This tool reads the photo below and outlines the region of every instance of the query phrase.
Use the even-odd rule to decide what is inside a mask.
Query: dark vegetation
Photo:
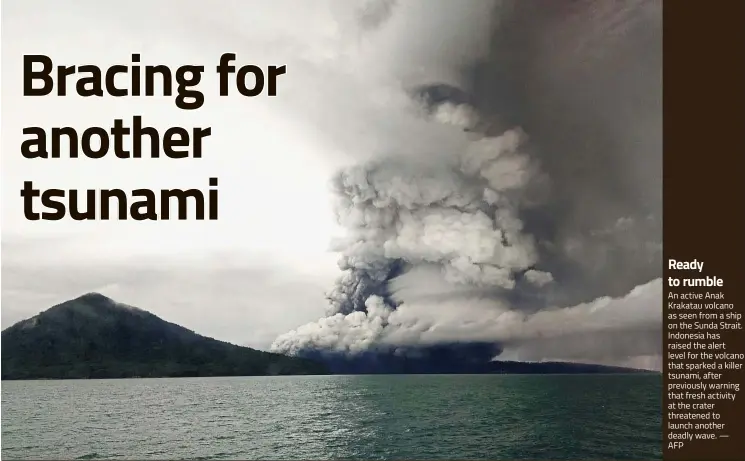
[[[290,357],[239,346],[202,336],[180,326],[167,322],[148,312],[118,303],[100,294],[91,293],[55,306],[29,319],[20,322],[2,331],[2,379],[69,379],[94,378],[173,377],[327,374],[326,366],[314,360]]]
[[[353,356],[316,351],[306,351],[301,358],[260,351],[208,338],[137,308],[121,304],[97,293],[90,293],[58,305],[2,331],[2,379],[75,379],[98,378],[243,376],[329,374],[417,374],[570,373],[625,373],[639,370],[597,365],[556,362],[535,363],[496,361],[490,360],[498,351],[494,344],[482,343],[450,344],[391,350],[375,350]]]

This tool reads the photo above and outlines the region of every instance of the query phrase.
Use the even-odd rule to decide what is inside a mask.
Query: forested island
[[[120,303],[98,293],[90,293],[75,299],[59,304],[29,319],[20,322],[2,331],[2,379],[73,379],[96,378],[169,377],[286,375],[328,374],[328,368],[318,361],[265,352],[228,343],[199,335],[188,329],[166,321],[146,311]]]
[[[354,355],[309,350],[297,357],[262,351],[225,342],[203,336],[181,326],[166,321],[147,311],[115,301],[99,293],[90,293],[54,306],[29,319],[21,321],[2,331],[2,380],[187,377],[299,375],[353,374],[570,374],[640,372],[632,369],[589,364],[557,362],[523,362],[494,360],[494,345],[475,343],[432,345],[403,354],[400,350],[374,350]]]

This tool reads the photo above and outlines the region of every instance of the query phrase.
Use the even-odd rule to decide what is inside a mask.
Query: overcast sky
[[[392,0],[244,1],[126,1],[5,1],[2,5],[2,328],[68,299],[93,290],[143,309],[208,336],[267,349],[277,336],[325,316],[328,304],[324,296],[341,273],[330,243],[346,233],[336,224],[329,181],[340,168],[394,153],[428,161],[439,152],[462,153],[475,141],[459,127],[427,122],[414,110],[409,89],[433,83],[464,86],[462,71],[487,54],[493,2],[484,0],[396,2]],[[604,196],[599,180],[564,184],[565,192],[583,200],[576,222],[598,224],[582,214],[605,214],[603,223],[620,223],[610,244],[602,240],[586,247],[604,274],[591,298],[573,308],[505,322],[507,307],[489,302],[412,302],[398,314],[391,339],[405,332],[406,319],[412,316],[423,325],[434,315],[441,327],[418,338],[513,340],[515,358],[584,358],[591,349],[606,363],[624,363],[632,355],[655,365],[660,288],[652,279],[658,268],[639,273],[638,259],[660,242],[629,229],[643,220],[626,218],[630,193]],[[26,179],[39,188],[83,189],[198,188],[206,191],[209,177],[219,177],[220,218],[216,221],[101,222],[27,221],[19,191]],[[204,65],[200,88],[206,99],[200,110],[186,111],[176,108],[173,97],[126,98],[22,97],[22,55],[47,54],[56,65],[129,65],[132,53],[140,53],[142,64]],[[116,117],[128,123],[135,114],[162,132],[170,126],[213,127],[201,159],[25,159],[20,155],[23,126],[108,127]],[[215,67],[224,52],[236,53],[236,65],[287,65],[287,73],[279,78],[277,97],[219,97]],[[657,138],[654,109],[646,111],[653,123],[617,102],[615,115],[635,125],[617,136],[645,156]],[[622,182],[655,208],[659,174],[635,161],[621,162],[632,171]],[[581,19],[557,35],[566,49],[587,43],[602,50],[605,27],[578,29]],[[577,70],[547,41],[538,58],[574,79]],[[545,336],[552,325],[566,325],[563,356],[552,356],[558,348]],[[457,251],[474,251],[478,246],[446,232],[437,235]],[[614,20],[616,2],[602,2],[600,25]],[[582,86],[560,81],[546,92],[584,91]],[[634,260],[609,265],[608,247]],[[610,298],[589,302],[608,290],[609,281],[618,281]],[[608,328],[616,326],[621,339],[608,346]],[[577,173],[554,165],[553,169],[571,179]],[[609,87],[600,85],[596,95],[605,102]],[[612,231],[585,226],[589,236]],[[535,123],[536,127],[556,125],[546,117]],[[536,95],[535,114],[547,112]],[[571,158],[575,167],[585,162],[580,153]],[[423,256],[415,252],[399,248],[409,259]],[[612,125],[614,114],[605,109],[603,117]],[[567,234],[562,245],[569,247],[575,234]],[[640,171],[649,176],[641,188]],[[644,63],[657,66],[655,55]],[[412,183],[423,178],[414,170]],[[640,144],[640,135],[653,140]],[[625,2],[631,6],[653,2]],[[577,276],[579,286],[590,286]],[[439,286],[428,280],[423,286]]]
[[[323,293],[338,274],[334,255],[327,251],[334,224],[329,208],[328,179],[334,169],[332,143],[289,110],[299,93],[328,92],[321,75],[312,69],[313,60],[334,59],[334,22],[329,8],[309,8],[292,1],[295,14],[286,15],[287,5],[265,2],[222,2],[212,9],[198,2],[138,2],[123,4],[93,2],[31,2],[3,2],[2,239],[3,261],[2,320],[3,328],[61,301],[89,291],[99,291],[118,300],[141,307],[200,332],[235,342],[266,346],[280,332],[322,314],[324,307]],[[56,65],[127,64],[136,51],[147,64],[194,64],[206,67],[200,88],[207,98],[202,109],[188,112],[176,108],[172,98],[119,98],[82,99],[76,96],[32,98],[22,97],[22,56],[26,53],[47,54]],[[19,192],[24,180],[32,180],[38,188],[199,188],[206,191],[209,177],[219,177],[220,217],[218,221],[123,222],[26,221]],[[202,159],[64,159],[30,160],[20,156],[21,129],[26,126],[109,126],[115,118],[129,119],[140,114],[145,122],[164,130],[170,126],[213,127]],[[239,64],[288,65],[288,72],[279,83],[279,98],[218,98],[214,69],[222,52],[235,52]]]
[[[3,1],[2,98],[2,323],[4,328],[54,304],[89,291],[97,291],[203,333],[234,342],[266,347],[277,334],[323,315],[326,304],[323,294],[340,273],[329,243],[337,231],[330,207],[329,178],[351,155],[358,158],[385,141],[380,134],[397,121],[385,116],[388,94],[382,80],[393,77],[415,79],[423,64],[446,68],[436,58],[424,56],[415,65],[391,56],[406,51],[384,36],[374,46],[364,43],[356,20],[361,10],[344,2],[222,1],[208,6],[203,2],[129,2],[122,4],[95,2]],[[199,188],[206,191],[209,177],[219,177],[220,217],[218,221],[121,222],[29,221],[24,218],[19,192],[24,180],[32,180],[37,188]],[[207,99],[201,110],[181,111],[170,98],[138,98],[22,97],[22,55],[47,54],[56,65],[96,64],[102,68],[115,64],[128,64],[134,52],[141,54],[142,64],[205,65],[200,89]],[[162,131],[171,126],[212,127],[212,136],[206,139],[203,159],[24,159],[19,152],[24,126],[108,127],[116,117],[129,121],[134,114]],[[214,68],[223,52],[237,53],[237,64],[287,65],[288,73],[280,78],[277,98],[218,97]],[[386,75],[379,72],[378,58],[402,62]],[[367,127],[376,120],[380,126],[367,133]],[[456,35],[449,44],[463,48]],[[422,45],[411,40],[408,46],[421,50]]]

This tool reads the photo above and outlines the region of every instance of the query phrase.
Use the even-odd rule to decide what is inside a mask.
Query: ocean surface
[[[386,376],[269,377],[43,381],[2,381],[2,459],[84,459],[107,458],[138,459],[607,459],[661,459],[662,438],[661,421],[661,375],[442,375]]]

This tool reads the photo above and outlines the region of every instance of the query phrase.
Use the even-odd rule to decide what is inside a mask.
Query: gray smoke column
[[[394,55],[389,72],[399,80],[417,118],[432,128],[410,134],[447,133],[463,142],[438,144],[420,140],[414,152],[399,152],[394,148],[342,170],[332,180],[338,222],[348,234],[335,244],[344,274],[330,294],[328,316],[278,337],[272,349],[293,354],[321,350],[354,354],[381,348],[465,342],[499,343],[502,357],[524,360],[573,360],[658,368],[661,283],[655,279],[660,273],[661,145],[661,69],[659,1],[518,1],[427,3],[443,9],[433,14],[421,1],[366,3],[358,16],[364,34],[383,34],[383,42],[397,36],[409,60]],[[385,35],[388,27],[408,32]]]
[[[543,258],[562,284],[565,304],[603,295],[621,296],[635,286],[660,275],[661,264],[662,148],[662,79],[661,0],[564,0],[553,2],[509,0],[503,2],[499,14],[499,26],[492,31],[489,57],[474,65],[468,76],[474,103],[482,114],[499,116],[507,123],[522,126],[535,144],[535,157],[551,180],[551,194],[542,207],[526,218],[526,226],[545,244]]]

